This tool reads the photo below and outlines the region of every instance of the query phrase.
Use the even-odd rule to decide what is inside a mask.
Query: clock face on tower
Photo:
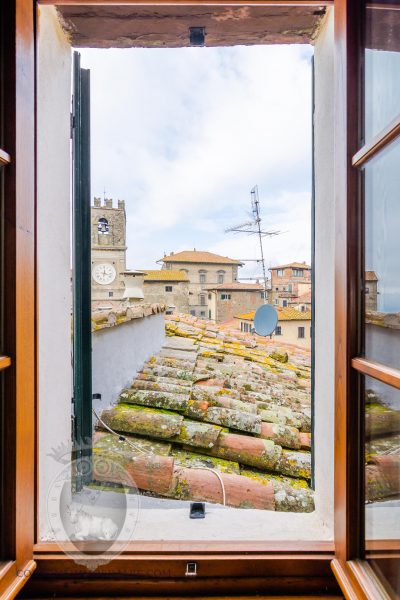
[[[93,266],[92,272],[92,276],[95,282],[99,284],[104,285],[111,284],[114,280],[116,276],[116,271],[113,265],[108,263],[99,263]]]

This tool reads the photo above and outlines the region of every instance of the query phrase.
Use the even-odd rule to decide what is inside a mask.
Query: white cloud
[[[250,252],[249,239],[223,235],[223,227],[245,219],[250,203],[249,190],[255,183],[259,183],[265,227],[289,231],[282,236],[265,240],[267,261],[309,260],[310,234],[310,187],[311,89],[310,48],[298,46],[257,46],[226,48],[139,50],[82,50],[83,64],[91,69],[92,94],[92,190],[94,195],[102,195],[104,186],[108,196],[126,198],[130,266],[146,265],[162,255],[163,250],[178,250],[189,230],[197,231],[203,248],[237,256],[238,252]],[[189,248],[198,245],[197,233],[193,233]]]

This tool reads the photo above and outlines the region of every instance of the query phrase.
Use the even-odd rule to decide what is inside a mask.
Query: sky
[[[127,218],[127,268],[158,268],[157,262],[164,254],[189,249],[206,250],[239,259],[257,259],[260,253],[256,237],[225,232],[226,228],[250,220],[250,188],[258,184],[263,229],[283,231],[281,235],[263,240],[267,267],[293,261],[310,261],[311,238],[311,45],[212,48],[81,50],[82,66],[91,70],[91,120],[92,196],[125,199]],[[261,274],[261,266],[254,262],[247,262],[238,276],[251,277]]]

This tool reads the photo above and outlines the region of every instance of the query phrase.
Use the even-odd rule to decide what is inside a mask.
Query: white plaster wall
[[[316,510],[325,526],[333,533],[334,407],[334,277],[335,239],[334,166],[333,162],[334,150],[334,96],[333,92],[334,74],[334,28],[333,9],[328,9],[328,13],[315,44],[315,112],[314,116],[315,132],[315,275],[315,430],[314,444],[316,497]]]
[[[45,538],[48,531],[46,504],[48,487],[60,470],[60,464],[48,455],[53,448],[70,440],[71,372],[70,310],[71,306],[70,275],[70,150],[69,133],[71,50],[56,20],[54,7],[41,7],[38,52],[38,220],[39,382],[39,505],[40,537]],[[316,337],[315,368],[315,437],[316,511],[310,515],[209,508],[211,516],[202,523],[188,521],[187,511],[174,510],[174,520],[168,511],[142,510],[136,533],[137,539],[328,539],[332,538],[333,495],[334,403],[334,255],[333,104],[333,13],[325,21],[315,45],[316,82],[315,141],[316,195],[316,259],[315,263],[316,293],[315,333]],[[96,333],[93,337],[93,391],[102,394],[101,408],[114,400],[124,382],[129,383],[145,359],[162,345],[159,323],[163,316],[153,316],[154,331],[150,334],[149,319],[139,321],[133,336],[128,324],[111,330]],[[115,357],[122,358],[120,350],[125,335],[129,341],[135,338],[131,353],[124,353],[124,363],[116,368]]]
[[[46,503],[49,486],[60,470],[60,463],[50,456],[52,449],[62,444],[69,444],[71,437],[71,323],[70,246],[70,139],[71,49],[58,23],[54,7],[41,6],[39,10],[38,67],[38,172],[37,222],[38,242],[37,269],[38,297],[38,350],[39,374],[38,383],[39,405],[39,525],[40,535],[46,536],[48,529]]]
[[[92,378],[93,394],[101,393],[101,401],[94,401],[93,406],[97,413],[116,401],[120,392],[123,387],[130,386],[135,376],[149,358],[160,350],[165,339],[164,314],[157,314],[139,319],[134,319],[120,325],[97,331],[92,334]]]

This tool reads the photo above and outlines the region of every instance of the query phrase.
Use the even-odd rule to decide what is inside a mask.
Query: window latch
[[[186,565],[186,569],[185,576],[197,576],[197,563],[195,562],[188,562]]]

